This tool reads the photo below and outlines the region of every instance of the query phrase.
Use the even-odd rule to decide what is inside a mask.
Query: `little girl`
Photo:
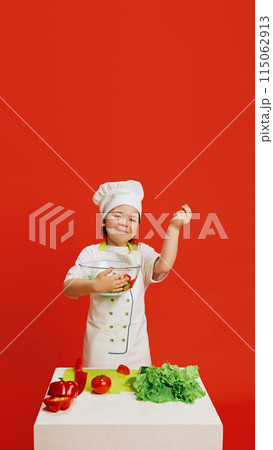
[[[144,295],[149,284],[159,282],[166,278],[176,259],[180,228],[191,221],[191,211],[188,205],[183,206],[170,221],[160,255],[149,245],[143,243],[133,244],[133,238],[137,235],[142,209],[141,202],[144,196],[142,185],[138,182],[131,180],[118,182],[109,182],[101,185],[93,197],[94,203],[99,206],[102,217],[102,224],[106,240],[102,243],[88,246],[81,252],[72,268],[68,271],[63,286],[65,294],[71,298],[77,298],[90,293],[90,306],[87,319],[83,350],[83,363],[85,367],[110,368],[117,368],[121,363],[131,368],[138,368],[142,365],[149,366],[151,362],[145,312]],[[92,280],[85,279],[80,264],[93,263],[100,260],[106,260],[126,262],[128,266],[141,266],[139,274],[133,287],[127,291],[122,290],[129,280],[125,271],[117,275],[106,276],[114,270],[108,269],[101,272]],[[103,295],[109,291],[115,294],[111,296]]]

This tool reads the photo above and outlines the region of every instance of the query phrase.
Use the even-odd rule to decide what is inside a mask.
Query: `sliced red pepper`
[[[77,382],[73,381],[65,381],[61,378],[60,377],[60,381],[58,381],[51,383],[47,394],[53,397],[72,397],[76,398],[79,392],[79,387]]]
[[[124,276],[129,278],[126,285],[123,286],[123,290],[125,291],[131,288],[131,276],[127,274]]]
[[[132,280],[131,283],[131,287],[133,287],[134,283],[135,285],[136,279],[136,278]]]
[[[75,371],[75,382],[77,382],[79,389],[78,395],[80,395],[83,391],[85,387],[87,379],[87,373],[82,371],[83,365],[82,358],[78,358],[77,362],[76,360]]]
[[[52,397],[52,396],[44,399],[43,401],[49,410],[53,412],[57,412],[61,410],[67,410],[71,405],[73,401],[73,397],[63,396],[65,397]]]
[[[127,274],[126,273],[126,277],[127,277],[130,279],[126,282],[129,283],[131,282],[131,276]]]

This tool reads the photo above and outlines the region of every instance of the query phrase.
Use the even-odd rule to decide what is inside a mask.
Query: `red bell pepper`
[[[79,387],[76,381],[65,381],[61,378],[60,377],[60,381],[58,381],[51,383],[47,394],[53,397],[71,397],[76,398],[78,395],[79,391]]]
[[[87,373],[82,371],[83,365],[83,363],[81,358],[78,358],[77,362],[76,360],[75,371],[75,382],[77,382],[79,389],[78,395],[80,395],[83,391],[85,387],[87,379]]]
[[[43,401],[50,411],[55,412],[57,412],[61,410],[67,410],[71,405],[73,401],[73,397],[66,396],[60,397],[52,397],[52,396],[44,399]]]

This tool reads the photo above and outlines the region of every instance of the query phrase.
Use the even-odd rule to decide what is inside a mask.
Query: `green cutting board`
[[[92,390],[91,386],[91,382],[93,378],[99,375],[103,374],[108,376],[111,380],[111,387],[107,394],[119,394],[122,392],[133,392],[129,385],[126,385],[125,382],[128,378],[138,375],[138,370],[134,369],[130,370],[130,375],[124,375],[119,373],[114,369],[85,369],[82,371],[87,372],[87,380],[86,385],[84,391],[90,391]],[[75,380],[75,368],[66,369],[63,375],[64,381]]]

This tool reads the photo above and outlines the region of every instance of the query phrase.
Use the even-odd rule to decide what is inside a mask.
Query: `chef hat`
[[[93,202],[97,205],[99,205],[100,211],[103,217],[104,217],[114,208],[119,205],[124,205],[122,204],[130,205],[134,207],[139,211],[140,215],[142,210],[141,202],[144,196],[144,192],[141,183],[133,180],[127,180],[129,181],[112,182],[108,182],[101,185],[93,197]]]

